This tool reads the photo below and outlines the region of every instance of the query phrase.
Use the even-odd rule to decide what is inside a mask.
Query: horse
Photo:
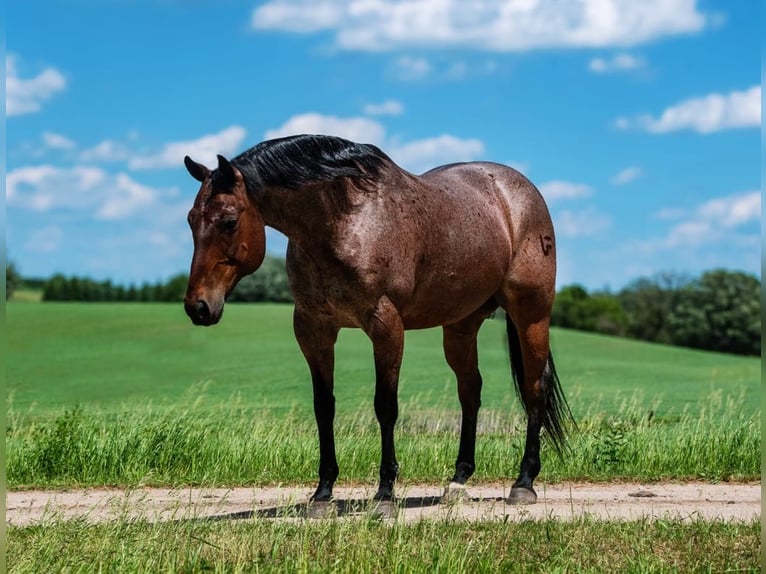
[[[505,310],[512,378],[527,415],[526,440],[519,473],[506,500],[511,504],[533,504],[538,499],[532,483],[540,472],[540,435],[543,428],[555,449],[561,454],[572,417],[559,381],[549,347],[549,325],[555,292],[556,242],[551,217],[541,194],[525,176],[508,166],[487,162],[452,163],[417,176],[399,167],[378,147],[330,136],[300,135],[264,141],[230,160],[220,155],[215,170],[184,157],[187,172],[201,184],[188,217],[194,248],[184,308],[194,325],[211,326],[220,321],[226,298],[241,278],[257,270],[265,257],[265,225],[287,236],[286,270],[294,300],[293,324],[295,337],[309,367],[319,443],[318,484],[310,502],[329,502],[339,473],[334,440],[334,347],[340,328],[361,328],[372,342],[375,372],[374,409],[381,431],[381,454],[376,501],[392,501],[399,468],[395,452],[394,429],[398,414],[398,383],[406,330],[442,327],[445,359],[456,375],[462,422],[454,475],[445,490],[445,498],[465,491],[465,483],[475,472],[475,445],[482,379],[478,366],[477,333],[484,320],[500,308]]]

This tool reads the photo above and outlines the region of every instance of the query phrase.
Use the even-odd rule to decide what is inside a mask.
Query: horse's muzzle
[[[187,314],[195,325],[208,326],[215,324],[220,320],[221,313],[212,313],[210,307],[206,301],[202,299],[186,299],[184,304],[185,310]]]

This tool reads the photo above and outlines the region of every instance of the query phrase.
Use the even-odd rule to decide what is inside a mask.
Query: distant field
[[[42,291],[34,289],[18,289],[14,291],[11,300],[15,303],[22,303],[35,302],[33,303],[41,302],[42,298]]]
[[[8,331],[7,377],[10,407],[16,414],[44,417],[77,406],[109,412],[121,412],[135,405],[171,405],[203,385],[206,404],[217,407],[237,397],[240,407],[282,412],[311,412],[311,395],[308,371],[292,334],[290,305],[228,305],[222,323],[212,328],[192,327],[179,304],[25,304],[10,302],[6,308]],[[576,418],[597,412],[612,413],[630,401],[659,417],[676,417],[685,411],[696,413],[705,409],[711,396],[724,401],[733,397],[746,417],[760,411],[760,360],[696,351],[564,330],[553,329],[552,345],[561,380]],[[417,404],[420,410],[459,410],[453,375],[443,359],[440,329],[407,333],[399,396],[403,404]],[[371,344],[359,330],[343,330],[336,349],[336,391],[339,415],[372,411],[374,380]],[[511,387],[503,321],[488,320],[480,333],[480,365],[484,379],[483,407],[488,410],[521,412]]]
[[[7,371],[9,394],[6,433],[7,479],[9,487],[89,485],[239,485],[314,482],[317,462],[317,445],[308,372],[291,331],[291,307],[275,305],[229,305],[221,325],[211,328],[192,327],[179,304],[13,304],[7,306],[9,352]],[[559,372],[580,429],[571,438],[572,453],[561,460],[546,448],[541,480],[753,480],[760,472],[760,361],[554,329],[553,347]],[[454,379],[443,358],[440,330],[407,333],[402,374],[400,420],[396,430],[403,480],[428,482],[445,480],[454,464],[460,417]],[[370,343],[360,331],[342,331],[337,348],[337,446],[343,481],[375,481],[381,440],[373,412],[374,373]],[[477,447],[477,480],[503,480],[515,474],[524,442],[524,414],[511,388],[503,322],[491,320],[482,329],[480,345],[485,387]]]

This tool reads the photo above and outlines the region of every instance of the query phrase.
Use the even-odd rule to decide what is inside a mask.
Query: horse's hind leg
[[[480,407],[482,380],[478,367],[477,336],[480,326],[490,311],[483,310],[455,324],[443,327],[443,336],[445,359],[457,377],[458,395],[462,410],[462,419],[459,449],[455,465],[455,472],[451,481],[445,492],[445,498],[460,497],[464,492],[463,486],[475,471],[475,447],[478,411]]]
[[[336,457],[333,426],[335,413],[335,400],[333,392],[334,362],[334,347],[338,332],[337,328],[315,320],[309,315],[296,309],[294,315],[294,330],[296,338],[309,366],[312,380],[314,401],[314,410],[318,429],[320,457],[319,470],[319,485],[310,500],[317,502],[331,501],[333,485],[339,473]]]
[[[543,425],[550,431],[560,433],[551,435],[554,441],[564,440],[560,430],[560,409],[558,391],[549,359],[549,326],[552,297],[547,291],[539,290],[510,298],[508,306],[508,332],[514,378],[528,417],[526,441],[518,478],[513,485],[508,501],[514,504],[534,503],[538,499],[532,484],[541,469],[540,454],[540,432]]]

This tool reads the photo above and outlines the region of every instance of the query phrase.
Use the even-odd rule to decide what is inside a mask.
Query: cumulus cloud
[[[345,15],[346,7],[343,2],[315,0],[308,0],[301,2],[279,1],[267,2],[255,9],[251,18],[251,26],[256,29],[273,29],[291,32],[304,33],[314,32],[326,29],[330,29],[340,24]]]
[[[46,148],[62,150],[71,150],[76,147],[76,143],[72,140],[60,134],[45,131],[43,134],[43,143]]]
[[[620,117],[614,122],[617,129],[637,129],[657,134],[683,130],[690,130],[700,133],[711,133],[727,129],[760,127],[761,119],[761,86],[755,86],[743,91],[733,91],[726,94],[713,93],[702,97],[688,99],[665,109],[658,118],[647,113],[634,117]]]
[[[696,208],[691,216],[680,221],[671,228],[664,242],[664,247],[675,247],[685,245],[698,245],[719,240],[742,226],[760,221],[761,213],[761,191],[750,191],[742,193],[709,200]]]
[[[575,237],[592,236],[607,230],[611,225],[611,218],[607,215],[600,212],[592,207],[590,207],[580,211],[566,210],[554,214],[553,218],[556,235],[564,237]]]
[[[80,154],[81,160],[89,162],[103,162],[124,161],[129,159],[132,155],[128,148],[120,142],[112,140],[104,140],[93,147],[83,150]]]
[[[617,186],[625,185],[634,181],[643,175],[643,169],[633,166],[622,170],[613,176],[610,181],[611,184]]]
[[[589,69],[595,73],[609,73],[634,70],[642,68],[646,65],[644,60],[627,53],[621,53],[615,55],[608,59],[599,57],[592,59],[589,63]]]
[[[24,78],[20,77],[16,64],[16,57],[9,54],[6,58],[6,115],[11,117],[40,111],[42,104],[67,87],[67,81],[63,74],[53,67],[48,67],[35,76]]]
[[[376,51],[410,48],[433,48],[460,47],[505,52],[552,48],[631,46],[665,37],[699,32],[716,21],[715,16],[703,13],[698,9],[696,0],[583,0],[565,3],[555,0],[487,0],[471,3],[468,11],[464,4],[454,1],[425,2],[381,0],[270,0],[254,9],[251,20],[252,29],[300,33],[333,32],[336,46],[349,50]]]
[[[404,111],[404,107],[401,102],[394,100],[388,100],[378,104],[369,104],[365,105],[363,110],[366,115],[401,115]]]
[[[586,184],[576,183],[560,180],[553,180],[541,184],[537,186],[547,202],[553,202],[561,200],[578,199],[588,197],[593,193],[592,188]]]
[[[447,134],[416,140],[401,142],[388,137],[385,127],[380,123],[367,117],[352,117],[344,118],[316,113],[306,113],[291,117],[282,126],[265,132],[266,139],[306,133],[338,136],[360,143],[371,143],[379,146],[404,168],[414,172],[424,171],[445,163],[460,161],[468,161],[480,157],[485,151],[484,144],[480,140],[471,138],[466,139]]]
[[[428,76],[432,71],[432,67],[428,60],[422,57],[402,56],[395,61],[394,66],[394,72],[399,79],[409,81],[422,79]]]
[[[485,146],[481,140],[471,138],[467,139],[460,138],[447,134],[443,134],[439,136],[417,140],[398,145],[394,145],[388,150],[391,158],[403,167],[413,172],[421,172],[447,163],[472,160],[480,158],[485,153]]]
[[[62,168],[50,165],[20,167],[8,173],[6,179],[6,197],[8,206],[43,212],[60,209],[74,211],[83,211],[93,215],[96,219],[107,220],[121,219],[133,215],[139,210],[155,203],[161,195],[166,194],[169,190],[161,190],[138,183],[123,173],[111,174],[97,167],[81,166]]]
[[[207,135],[191,140],[167,143],[159,152],[151,155],[136,156],[129,158],[128,165],[131,169],[141,170],[146,169],[177,168],[183,165],[183,159],[187,154],[196,161],[213,167],[217,162],[216,155],[220,154],[229,157],[237,154],[241,151],[242,143],[246,135],[246,130],[240,126],[231,126],[217,133]]]
[[[316,113],[306,113],[291,117],[282,125],[265,133],[265,139],[269,139],[304,134],[314,134],[331,135],[362,143],[381,144],[385,138],[385,128],[375,120],[363,117],[342,118],[335,116]]]

